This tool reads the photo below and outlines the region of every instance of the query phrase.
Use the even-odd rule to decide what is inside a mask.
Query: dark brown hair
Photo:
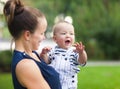
[[[38,9],[26,6],[24,6],[24,4],[19,0],[10,0],[8,1],[7,1],[4,7],[4,10],[3,10],[7,23],[10,34],[12,35],[14,39],[18,39],[21,35],[23,31],[28,30],[32,33],[34,33],[34,31],[37,26],[38,22],[38,18],[45,18],[44,14],[38,10]]]

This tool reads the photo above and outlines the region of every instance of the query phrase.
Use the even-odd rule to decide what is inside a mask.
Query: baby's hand
[[[44,47],[41,52],[41,54],[47,54],[51,49],[51,47]]]
[[[82,42],[77,43],[79,42],[76,43],[73,45],[76,49],[73,51],[80,53],[78,54],[82,54],[85,48],[85,47],[82,43]]]
[[[47,54],[51,49],[51,47],[44,47],[41,52],[40,55],[40,56],[48,65],[50,62],[48,59],[48,55]]]

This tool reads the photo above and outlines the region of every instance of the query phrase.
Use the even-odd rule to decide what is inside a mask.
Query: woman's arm
[[[22,86],[27,88],[28,89],[50,89],[49,85],[48,84],[43,77],[38,67],[34,61],[32,60],[25,59],[21,61],[17,64],[16,69],[16,73],[18,80]]]

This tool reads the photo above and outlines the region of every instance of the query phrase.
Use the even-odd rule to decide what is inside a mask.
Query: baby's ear
[[[56,43],[56,36],[54,34],[53,39]]]

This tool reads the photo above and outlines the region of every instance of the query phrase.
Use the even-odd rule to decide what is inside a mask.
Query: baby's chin
[[[71,47],[73,46],[71,45],[66,45],[68,46],[64,46],[63,49],[67,49],[66,50],[70,48]]]

